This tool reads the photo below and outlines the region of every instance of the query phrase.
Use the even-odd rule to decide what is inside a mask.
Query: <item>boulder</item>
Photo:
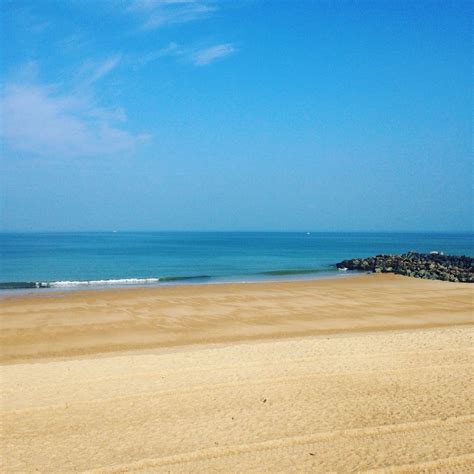
[[[474,283],[474,258],[466,256],[453,256],[445,255],[441,252],[433,252],[426,254],[411,251],[401,255],[378,255],[374,257],[350,259],[337,263],[336,267],[341,269],[345,268],[349,270],[358,271],[368,271],[376,273],[392,273],[420,278],[431,279],[435,279],[454,282],[465,282]]]

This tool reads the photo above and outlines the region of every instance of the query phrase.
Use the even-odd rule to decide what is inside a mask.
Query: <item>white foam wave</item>
[[[48,283],[49,287],[56,288],[81,287],[79,286],[97,286],[120,285],[135,285],[157,283],[160,281],[160,278],[130,278],[126,279],[116,279],[98,280],[76,281],[56,281]]]

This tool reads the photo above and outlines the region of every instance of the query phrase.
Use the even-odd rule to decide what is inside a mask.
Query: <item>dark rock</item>
[[[374,257],[360,258],[342,261],[336,264],[336,268],[345,268],[349,270],[369,271],[376,273],[393,273],[427,279],[435,279],[454,282],[465,282],[474,283],[474,258],[466,256],[451,256],[445,255],[441,252],[434,252],[427,254],[418,253],[411,251],[401,255],[378,255]]]

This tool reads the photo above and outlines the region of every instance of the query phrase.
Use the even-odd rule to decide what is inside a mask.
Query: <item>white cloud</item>
[[[176,43],[172,42],[167,46],[163,48],[140,55],[134,62],[142,66],[167,56],[176,56],[182,54],[182,50]]]
[[[209,64],[217,59],[222,58],[231,54],[235,52],[234,44],[228,43],[216,45],[199,50],[192,53],[191,58],[191,62],[197,66],[201,66]]]
[[[99,107],[92,99],[76,94],[57,94],[52,87],[38,84],[28,85],[17,83],[11,83],[6,86],[1,98],[4,118],[1,131],[3,144],[12,150],[44,156],[78,157],[106,155],[133,151],[137,145],[150,137],[130,133],[117,125],[127,120],[122,109],[107,109]]]
[[[205,66],[220,58],[227,56],[235,52],[236,49],[232,43],[228,43],[215,45],[204,48],[186,47],[181,46],[175,43],[170,43],[167,47],[146,53],[136,57],[132,60],[135,65],[144,66],[150,63],[168,56],[171,57],[181,58],[186,63],[190,63],[196,66]]]
[[[142,29],[149,30],[158,28],[165,25],[185,23],[207,18],[217,9],[208,2],[196,0],[132,0],[127,11],[135,12],[143,17]]]
[[[129,0],[127,11],[142,16],[142,30],[152,30],[162,26],[189,22],[206,18],[217,10],[215,0]],[[181,46],[175,43],[171,43],[168,47],[142,55],[135,63],[144,65],[166,56],[179,57],[185,62],[198,66],[208,65],[218,59],[229,55],[237,51],[232,43],[219,44],[203,48]]]
[[[83,86],[87,86],[91,85],[105,76],[118,66],[121,60],[121,55],[115,55],[102,62],[93,64],[87,63],[82,67],[82,75],[86,76],[83,81]]]

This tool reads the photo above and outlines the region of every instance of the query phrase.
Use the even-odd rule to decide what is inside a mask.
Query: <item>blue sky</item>
[[[472,231],[472,5],[466,1],[374,1],[370,2],[316,1],[212,1],[186,0],[34,1],[2,0],[2,37],[1,224],[2,230],[337,230]]]

